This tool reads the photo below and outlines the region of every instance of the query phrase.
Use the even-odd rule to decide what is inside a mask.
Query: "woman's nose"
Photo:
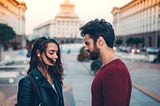
[[[54,56],[55,59],[59,58],[58,57],[57,53],[55,53]]]

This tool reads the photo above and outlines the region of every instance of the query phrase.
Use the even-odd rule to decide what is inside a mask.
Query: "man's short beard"
[[[92,52],[90,52],[90,59],[93,60],[97,60],[99,57],[99,50],[96,46],[95,44],[94,51]]]

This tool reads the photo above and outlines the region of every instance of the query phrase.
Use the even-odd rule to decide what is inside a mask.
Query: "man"
[[[98,70],[92,83],[91,89],[92,97],[92,106],[129,106],[131,94],[132,87],[130,75],[128,70],[125,64],[118,58],[116,56],[112,48],[113,48],[114,38],[115,40],[114,30],[111,24],[107,22],[103,19],[99,20],[100,19],[96,19],[91,21],[90,21],[80,28],[82,37],[85,37],[85,48],[90,54],[90,59],[95,60],[99,58],[101,59],[102,63],[102,65],[99,70]]]

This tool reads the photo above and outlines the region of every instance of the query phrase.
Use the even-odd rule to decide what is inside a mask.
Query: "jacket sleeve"
[[[28,77],[25,77],[21,79],[18,84],[18,88],[17,101],[17,105],[20,106],[31,106],[35,103],[32,102],[34,101],[33,88],[32,83]]]

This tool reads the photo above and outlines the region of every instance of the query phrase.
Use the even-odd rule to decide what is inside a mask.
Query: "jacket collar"
[[[35,68],[28,74],[31,75],[38,86],[49,88],[53,89],[51,85],[49,83],[44,77],[40,71],[36,68]],[[58,80],[57,76],[54,74],[50,75],[52,76],[56,89],[57,92],[60,97],[62,95],[62,91],[61,93],[62,90],[62,87],[60,82]]]
[[[46,87],[50,88],[51,87],[47,80],[46,80],[40,71],[36,68],[35,68],[28,74],[31,75],[33,78],[35,82],[36,80],[36,84],[38,84],[38,86]]]

